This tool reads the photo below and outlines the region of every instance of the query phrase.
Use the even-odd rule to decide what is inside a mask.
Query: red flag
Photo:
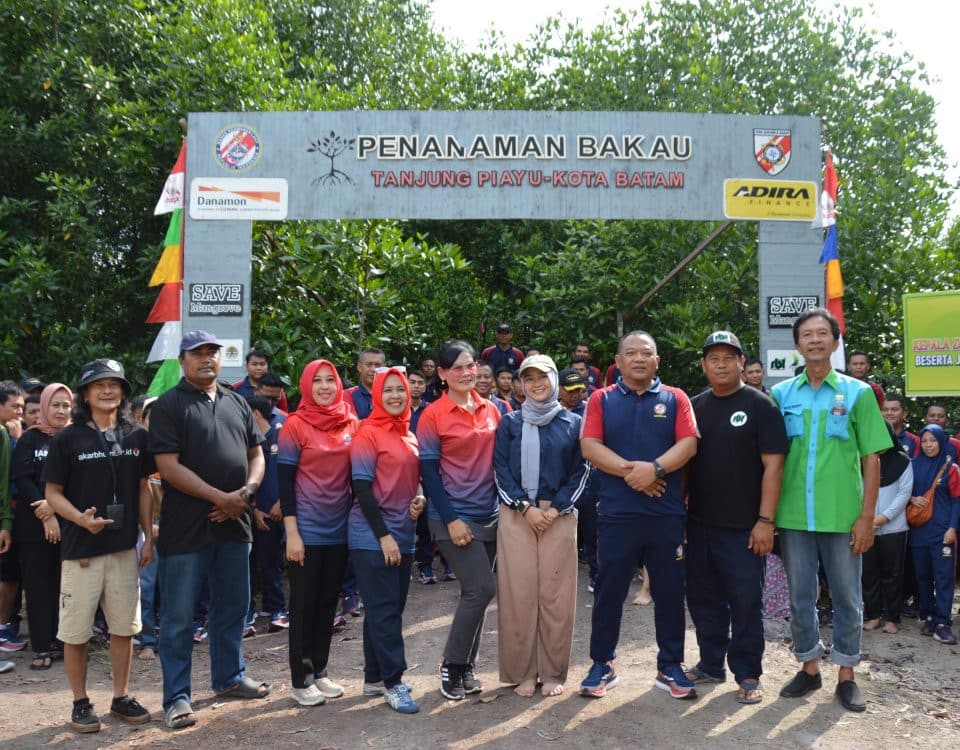
[[[174,321],[180,321],[181,315],[180,299],[182,286],[182,282],[164,284],[147,319],[146,323],[164,323]]]
[[[161,195],[155,208],[154,214],[158,215],[171,212],[178,208],[184,208],[185,173],[186,143],[185,140],[181,146],[176,162],[166,181]]]

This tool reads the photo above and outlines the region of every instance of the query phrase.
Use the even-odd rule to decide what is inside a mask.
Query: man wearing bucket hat
[[[701,437],[696,455],[688,467],[688,508],[686,564],[687,604],[696,629],[700,655],[697,665],[687,670],[687,676],[698,684],[726,681],[726,660],[739,687],[735,700],[749,705],[761,702],[763,695],[761,682],[764,636],[762,616],[764,557],[772,550],[775,518],[788,443],[783,421],[772,399],[743,382],[744,354],[736,334],[721,330],[708,335],[702,347],[701,366],[711,388],[691,398]]]
[[[265,463],[261,447],[264,439],[244,398],[219,381],[221,344],[209,330],[188,331],[181,340],[179,359],[184,375],[179,384],[158,398],[151,412],[149,438],[164,488],[159,534],[161,601],[159,652],[163,675],[163,705],[167,727],[177,729],[197,722],[191,707],[192,625],[195,604],[204,577],[210,581],[209,635],[212,688],[222,698],[264,698],[269,692],[268,686],[246,677],[241,643],[250,599],[249,558],[252,536],[252,502],[263,479]]]
[[[147,433],[124,415],[131,388],[121,364],[111,359],[97,359],[83,366],[78,383],[73,423],[59,431],[52,439],[42,476],[48,505],[63,519],[61,534],[61,597],[58,638],[64,643],[64,665],[74,698],[70,725],[80,733],[98,732],[101,726],[86,691],[87,646],[98,605],[102,608],[111,634],[110,655],[114,694],[110,714],[134,725],[149,721],[149,712],[127,693],[132,660],[132,636],[141,631],[138,564],[136,545],[140,528],[148,530],[139,561],[144,566],[152,559],[151,502],[148,478],[155,468],[147,448]]]

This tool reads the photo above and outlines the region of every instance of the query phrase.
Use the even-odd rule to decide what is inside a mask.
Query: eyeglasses
[[[122,455],[123,450],[117,439],[116,431],[112,428],[109,428],[103,432],[104,438],[110,446],[110,455],[115,457]]]
[[[448,368],[448,372],[459,375],[465,372],[476,371],[478,367],[478,363],[475,361],[464,365],[458,365]]]

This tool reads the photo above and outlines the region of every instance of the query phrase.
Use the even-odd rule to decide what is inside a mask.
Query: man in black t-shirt
[[[249,558],[252,536],[252,505],[266,468],[261,446],[264,439],[244,398],[216,380],[220,370],[220,343],[210,331],[190,331],[181,339],[179,360],[185,375],[178,385],[159,397],[151,410],[149,444],[163,482],[164,493],[159,530],[161,605],[159,652],[163,675],[163,705],[167,727],[177,729],[196,723],[190,703],[194,610],[203,579],[209,579],[211,599],[208,620],[212,687],[219,697],[258,698],[267,696],[270,688],[245,676],[242,639],[250,597]]]
[[[693,397],[692,404],[702,437],[695,458],[688,466],[688,505],[686,575],[688,608],[695,625],[700,654],[698,664],[688,671],[688,677],[697,683],[722,682],[726,679],[726,660],[739,686],[736,701],[757,704],[762,698],[761,674],[764,639],[762,618],[763,558],[772,549],[775,517],[788,443],[779,409],[766,395],[742,382],[744,355],[737,336],[727,331],[716,331],[705,340],[701,364],[711,388]]]
[[[101,726],[86,693],[87,647],[98,606],[102,609],[111,634],[110,656],[114,693],[110,714],[129,723],[138,724],[150,721],[149,712],[127,693],[132,660],[132,636],[141,631],[137,543],[139,527],[147,531],[138,564],[147,565],[152,558],[151,515],[152,502],[147,478],[155,470],[147,448],[146,431],[122,417],[131,389],[119,362],[100,358],[83,366],[78,384],[78,398],[73,423],[59,431],[51,440],[42,476],[46,501],[61,519],[61,596],[58,637],[64,644],[64,666],[75,699],[70,724],[78,733],[98,732]]]

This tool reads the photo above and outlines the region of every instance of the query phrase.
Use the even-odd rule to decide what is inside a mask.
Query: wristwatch
[[[246,485],[244,489],[244,497],[248,502],[252,502],[256,496],[256,489],[251,489],[250,485]]]
[[[658,479],[662,479],[667,473],[664,467],[663,467],[656,458],[653,462],[654,472],[655,470],[655,477]]]

